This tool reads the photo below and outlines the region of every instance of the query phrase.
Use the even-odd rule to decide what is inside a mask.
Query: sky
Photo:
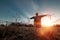
[[[30,17],[34,16],[34,15],[37,11],[40,15],[41,14],[47,13],[52,15],[57,19],[59,19],[60,15],[60,0],[0,0],[0,20],[7,21],[5,20],[11,21],[15,21],[16,18],[20,18],[17,20],[20,21],[25,22],[26,19],[26,23],[28,21]]]

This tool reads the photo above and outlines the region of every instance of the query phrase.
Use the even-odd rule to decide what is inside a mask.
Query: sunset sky
[[[46,13],[50,14],[54,17],[54,21],[55,20],[59,19],[60,15],[60,0],[0,0],[0,20],[6,20],[11,21],[15,21],[15,19],[13,18],[19,17],[19,20],[17,21],[23,21],[24,23],[25,19],[27,21],[29,20],[27,19],[31,17],[34,16],[35,13],[38,12],[39,14],[43,14]],[[16,14],[17,12],[17,16]],[[58,21],[58,23],[59,23],[59,22]]]

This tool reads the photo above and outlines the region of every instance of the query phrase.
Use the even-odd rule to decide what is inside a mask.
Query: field
[[[0,40],[60,40],[60,27],[54,27],[54,29],[51,33],[50,31],[48,32],[43,32],[42,30],[43,34],[43,36],[40,32],[40,29],[42,28],[30,27],[19,26],[13,25],[14,26],[9,25],[9,26],[0,25]],[[42,29],[45,30],[47,29]],[[46,34],[45,35],[45,33],[46,33]]]

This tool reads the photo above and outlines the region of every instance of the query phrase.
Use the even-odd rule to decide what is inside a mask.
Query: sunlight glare
[[[48,26],[48,27],[53,25],[53,20],[51,19],[47,16],[45,17],[43,17],[41,21],[42,23],[42,25],[43,27]]]

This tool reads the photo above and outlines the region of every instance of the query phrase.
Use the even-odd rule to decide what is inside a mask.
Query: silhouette
[[[48,16],[46,15],[38,15],[38,13],[35,14],[37,15],[32,17],[29,19],[34,19],[34,26],[37,27],[41,27],[41,18],[45,16]]]

